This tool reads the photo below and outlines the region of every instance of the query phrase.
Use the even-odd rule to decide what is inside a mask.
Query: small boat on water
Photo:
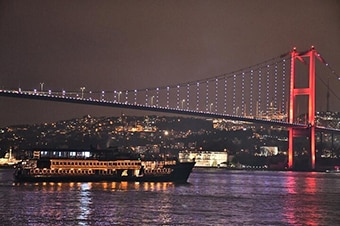
[[[15,181],[20,182],[61,182],[65,181],[70,182],[118,181],[159,182],[166,182],[185,183],[187,180],[195,164],[194,160],[189,162],[180,162],[175,159],[158,159],[142,158],[138,155],[134,154],[121,152],[117,149],[109,149],[107,150],[46,150],[34,151],[31,157],[17,165],[14,175]]]
[[[10,147],[9,152],[7,152],[3,158],[0,158],[0,167],[13,167],[20,162],[22,161],[17,159],[13,156],[12,151],[12,150]]]
[[[340,173],[340,166],[335,166],[334,168],[330,170],[326,170],[326,173]]]

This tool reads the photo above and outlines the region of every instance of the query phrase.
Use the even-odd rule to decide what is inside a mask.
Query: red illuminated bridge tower
[[[294,138],[303,136],[305,137],[309,137],[310,147],[310,165],[312,169],[315,169],[315,157],[316,153],[315,148],[315,57],[322,61],[313,46],[309,51],[302,53],[298,53],[295,48],[291,53],[291,66],[290,89],[289,116],[289,123],[294,123],[295,118],[296,97],[300,95],[308,96],[308,116],[307,118],[308,122],[307,128],[299,128],[289,127],[289,139],[288,162],[288,167],[291,169],[293,166],[293,161],[294,155],[293,144]],[[309,76],[308,87],[300,88],[295,88],[295,74],[296,70],[295,65],[297,59],[305,64],[304,58],[309,58]]]

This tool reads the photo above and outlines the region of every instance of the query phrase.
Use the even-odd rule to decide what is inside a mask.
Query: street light
[[[43,91],[43,89],[44,83],[42,83],[44,82],[40,83],[40,89],[42,93]]]
[[[151,106],[153,106],[154,95],[153,97],[152,95],[151,100]]]
[[[85,87],[80,87],[82,93],[80,94],[82,94],[81,97],[83,100]]]
[[[183,104],[184,106],[185,99],[182,99],[181,104],[181,109],[183,109]]]
[[[235,114],[238,115],[239,107],[236,107],[236,109]]]
[[[120,96],[122,92],[120,90],[118,93],[118,102],[120,102]]]
[[[210,112],[212,112],[212,108],[213,104],[212,102],[210,105]]]

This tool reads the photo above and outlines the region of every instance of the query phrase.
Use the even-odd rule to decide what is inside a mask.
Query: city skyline
[[[230,1],[174,1],[162,2],[152,1],[104,2],[96,3],[91,1],[54,3],[41,1],[31,3],[7,1],[0,4],[0,84],[1,88],[79,90],[83,87],[94,90],[123,90],[162,86],[202,79],[233,71],[250,66],[288,51],[296,46],[300,52],[314,45],[336,72],[339,72],[340,53],[338,42],[340,35],[340,4],[336,1],[287,1],[283,2],[259,1],[248,2]],[[88,114],[102,116],[117,115],[127,110],[16,99],[1,97],[0,106],[3,110],[1,114],[0,126],[28,123],[48,122],[77,117]],[[327,83],[326,77],[330,76],[330,89],[339,91],[340,83],[329,71],[323,70],[320,75]],[[325,110],[326,94],[324,84],[317,80],[323,87],[317,99],[321,110]],[[330,111],[340,111],[340,104],[331,96]]]

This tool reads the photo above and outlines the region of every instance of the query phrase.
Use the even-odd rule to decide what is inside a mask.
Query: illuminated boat
[[[226,151],[219,151],[221,152],[215,151],[180,151],[179,154],[179,160],[182,161],[190,161],[190,159],[195,159],[196,162],[195,167],[199,167],[218,168],[227,168],[228,154]]]
[[[49,150],[33,151],[32,155],[29,159],[25,160],[18,164],[14,174],[15,181],[20,182],[61,182],[65,181],[70,182],[119,181],[159,182],[165,182],[186,183],[195,163],[194,161],[186,162],[180,162],[175,159],[159,159],[142,158],[135,154],[121,152],[116,149],[110,149],[108,150],[88,150],[84,151],[74,150]]]
[[[5,154],[6,155],[2,158],[0,158],[0,167],[13,167],[20,162],[22,161],[17,159],[12,155],[12,149],[10,148],[9,152]]]
[[[326,173],[340,173],[340,166],[334,166],[334,168],[330,170],[326,170]]]

